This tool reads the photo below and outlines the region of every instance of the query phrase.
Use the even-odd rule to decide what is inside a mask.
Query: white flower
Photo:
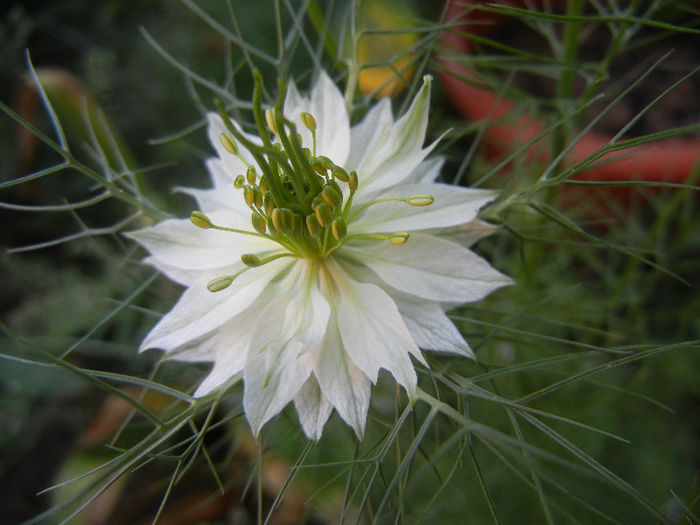
[[[218,156],[207,161],[213,189],[183,189],[197,200],[201,212],[194,212],[190,220],[168,220],[129,234],[151,252],[146,261],[186,288],[178,302],[147,335],[140,349],[161,348],[174,360],[212,362],[214,366],[194,394],[201,397],[242,377],[244,384],[244,409],[254,434],[293,399],[304,431],[311,439],[318,439],[333,408],[361,436],[364,430],[372,387],[382,367],[413,397],[418,379],[411,358],[426,365],[420,349],[450,352],[473,358],[471,349],[445,314],[445,309],[479,299],[511,281],[466,247],[493,229],[475,218],[479,209],[496,196],[493,192],[434,183],[441,166],[440,159],[425,160],[435,144],[423,147],[429,110],[430,83],[427,77],[406,115],[394,122],[388,98],[376,104],[359,124],[351,128],[341,93],[327,75],[322,73],[309,98],[301,97],[293,84],[267,113],[257,106],[258,128],[264,139],[243,133],[238,125],[211,113],[208,132]],[[268,130],[281,130],[274,135],[270,144]]]

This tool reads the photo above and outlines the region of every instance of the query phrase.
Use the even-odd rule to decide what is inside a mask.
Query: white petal
[[[295,396],[311,373],[311,366],[308,359],[304,355],[305,348],[297,341],[292,341],[269,346],[259,351],[251,344],[249,351],[249,357],[244,369],[244,409],[253,434],[256,438],[264,424],[282,410]],[[269,364],[265,362],[269,360],[273,361]]]
[[[278,289],[291,291],[276,297],[262,313],[251,341],[244,375],[245,385],[244,404],[246,415],[253,431],[256,435],[267,421],[278,413],[292,400],[311,373],[311,362],[306,354],[320,344],[325,334],[330,310],[328,303],[308,275],[309,269],[305,263],[298,263],[280,285]]]
[[[198,228],[187,219],[169,219],[152,226],[125,234],[141,244],[152,254],[146,261],[170,276],[169,270],[174,268],[185,272],[172,277],[179,281],[187,275],[191,275],[195,278],[202,277],[202,272],[214,269],[226,269],[240,262],[240,256],[245,253],[263,253],[284,251],[280,245],[266,238],[250,235],[211,229]],[[234,212],[228,211],[219,211],[207,215],[213,223],[226,227],[249,231],[253,230],[249,221]]]
[[[351,129],[351,143],[350,152],[345,166],[348,170],[357,169],[369,150],[371,146],[377,142],[379,138],[387,134],[394,122],[389,98],[383,98],[369,110],[367,114],[362,121]]]
[[[291,263],[283,258],[246,272],[239,276],[229,288],[215,293],[209,292],[206,287],[206,282],[195,284],[186,290],[171,311],[162,318],[149,333],[141,345],[141,349],[154,348],[169,350],[177,348],[189,340],[196,339],[209,332],[218,328],[249,306],[262,295],[269,282],[286,269]]]
[[[369,147],[356,168],[359,178],[358,199],[362,195],[384,189],[404,181],[429,153],[436,143],[422,149],[428,120],[430,92],[430,83],[427,77],[423,85],[406,114],[399,119],[394,125],[385,129]]]
[[[471,246],[477,241],[498,231],[501,227],[476,219],[467,223],[459,225],[455,227],[430,233],[437,234],[441,237],[458,243],[467,248]]]
[[[201,189],[185,187],[177,187],[176,191],[189,194],[197,200],[199,210],[205,210],[209,213],[219,210],[225,210],[234,211],[243,216],[250,216],[250,210],[245,203],[242,191],[233,187],[234,174],[229,174],[220,158],[211,158],[206,160],[206,165],[211,177],[213,185],[212,189]]]
[[[393,298],[416,344],[422,349],[454,353],[474,359],[475,355],[460,333],[444,312],[440,304],[404,294],[391,293]]]
[[[337,312],[338,326],[345,351],[356,366],[365,373],[372,382],[376,382],[379,369],[383,368],[389,371],[407,391],[411,398],[415,393],[417,378],[409,355],[413,355],[422,362],[425,362],[403,321],[394,302],[389,295],[376,285],[363,283],[354,280],[336,265],[331,271],[335,284],[339,290],[337,301]]]
[[[403,182],[403,184],[433,184],[439,175],[445,160],[444,157],[439,156],[435,156],[424,160],[409,174]]]
[[[317,145],[316,154],[328,156],[332,161],[341,166],[345,164],[349,153],[350,145],[350,126],[343,96],[335,84],[326,73],[322,71],[311,93],[310,99],[299,96],[297,89],[292,83],[289,87],[284,106],[284,113],[287,118],[296,124],[298,132],[302,135],[304,147],[312,148],[312,136],[310,132],[303,124],[300,118],[301,112],[308,112],[312,114],[317,123]]]
[[[215,389],[229,382],[238,380],[245,365],[250,341],[253,331],[249,328],[255,325],[260,314],[260,310],[252,306],[217,329],[196,340],[185,343],[167,354],[168,359],[184,361],[214,361],[213,368],[194,393],[194,397],[200,397],[208,394]]]
[[[438,228],[444,228],[469,222],[475,219],[480,208],[497,196],[496,191],[473,189],[438,183],[434,184],[415,184],[395,186],[371,196],[371,200],[394,198],[404,198],[419,194],[431,194],[435,200],[431,205],[420,207],[412,206],[404,202],[383,202],[368,207],[365,212],[351,222],[348,229],[349,234],[361,232],[365,233],[380,232],[390,233],[398,231],[410,231]]]
[[[511,279],[491,267],[486,261],[469,250],[455,243],[425,234],[413,233],[404,245],[398,246],[385,242],[359,247],[346,245],[341,249],[342,255],[349,256],[373,270],[384,282],[401,291],[437,302],[456,302],[461,303],[479,300],[498,288],[512,283]]]
[[[206,378],[201,383],[192,396],[196,398],[205,396],[217,389],[225,385],[228,387],[241,380],[243,375],[242,373],[242,369],[235,373],[232,373],[233,367],[229,367],[224,363],[216,361],[212,369]]]
[[[353,363],[344,349],[339,330],[336,316],[331,316],[324,342],[309,355],[314,361],[314,373],[320,386],[322,394],[335,408],[342,419],[354,429],[359,438],[363,437],[370,400],[371,392],[370,379]]]
[[[317,380],[314,376],[310,376],[294,398],[295,407],[298,414],[300,423],[306,435],[311,439],[317,442],[321,437],[323,429],[332,411],[332,406],[322,393]]]

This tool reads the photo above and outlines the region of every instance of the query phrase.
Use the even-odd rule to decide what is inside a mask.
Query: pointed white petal
[[[386,135],[394,122],[389,98],[383,98],[374,106],[369,111],[362,121],[351,129],[351,141],[350,152],[345,166],[348,170],[357,169],[369,151],[371,146],[377,142],[381,137]]]
[[[322,71],[311,93],[310,100],[300,96],[295,86],[290,84],[284,106],[284,113],[287,118],[296,124],[298,132],[302,135],[303,145],[311,150],[313,145],[311,132],[304,126],[300,118],[301,112],[308,112],[312,114],[317,123],[317,145],[316,154],[328,156],[335,163],[342,166],[346,163],[350,146],[350,126],[343,96],[335,84],[326,73]]]
[[[245,385],[244,404],[246,415],[254,434],[258,433],[264,424],[278,413],[292,400],[311,373],[311,361],[306,354],[319,345],[325,335],[330,309],[328,303],[309,277],[306,265],[300,262],[279,285],[279,290],[291,290],[277,296],[262,313],[251,341],[244,374]]]
[[[314,376],[310,376],[294,398],[295,407],[298,414],[299,420],[306,435],[312,440],[317,441],[321,438],[323,429],[332,411],[332,406],[322,393],[317,380]]]
[[[435,143],[422,150],[428,119],[430,91],[430,81],[426,80],[417,95],[407,113],[391,126],[385,129],[370,146],[356,168],[360,183],[358,191],[358,197],[398,184],[406,179],[434,147]]]
[[[403,182],[403,184],[433,184],[439,175],[445,160],[444,157],[439,156],[435,156],[424,160],[409,174]]]
[[[460,354],[460,355],[474,359],[474,353],[457,329],[447,316],[439,303],[424,300],[407,294],[391,293],[404,320],[413,338],[418,346],[423,349]]]
[[[404,198],[419,194],[431,194],[435,200],[430,206],[416,207],[400,201],[378,203],[367,208],[365,212],[350,223],[348,230],[349,234],[361,232],[367,233],[378,232],[392,233],[398,231],[410,231],[438,228],[444,228],[469,222],[475,219],[480,208],[497,196],[495,191],[465,188],[444,184],[411,184],[395,186],[371,196],[369,200],[393,198]]]
[[[207,333],[218,328],[249,306],[264,293],[268,283],[292,264],[289,260],[283,258],[246,272],[239,276],[230,287],[220,292],[212,293],[207,290],[206,281],[194,284],[186,290],[171,311],[159,321],[142,342],[141,349],[156,348],[167,350],[175,349],[187,341],[198,338]]]
[[[404,245],[395,246],[387,242],[382,242],[362,247],[345,245],[342,249],[342,254],[350,257],[372,269],[383,281],[400,291],[438,302],[470,302],[479,300],[498,288],[512,283],[511,279],[491,267],[486,261],[469,250],[453,242],[420,233],[413,233]]]
[[[323,395],[337,411],[341,418],[354,429],[359,438],[363,436],[365,427],[371,392],[370,380],[351,360],[345,351],[338,328],[337,316],[330,316],[327,333],[322,344],[309,354],[314,363],[314,374],[319,384]]]
[[[184,270],[203,270],[217,268],[226,268],[239,262],[240,256],[245,253],[257,253],[282,251],[282,247],[273,241],[262,237],[210,229],[205,230],[197,227],[187,219],[169,219],[150,227],[126,233],[128,237],[136,240],[152,254],[148,262],[159,268],[162,261],[164,272],[169,268],[178,268]],[[252,232],[251,223],[234,212],[228,211],[219,211],[207,215],[213,223],[223,226]]]
[[[417,380],[416,374],[409,356],[413,355],[424,363],[424,359],[405,325],[394,302],[389,295],[376,285],[363,283],[354,280],[337,265],[328,264],[335,284],[338,288],[337,311],[338,326],[345,351],[356,366],[365,373],[372,382],[376,382],[379,369],[383,368],[390,372],[407,391],[410,397],[414,396]]]
[[[444,238],[450,240],[468,248],[481,239],[494,233],[501,227],[476,219],[467,223],[451,228],[440,231],[430,232]]]
[[[234,174],[229,174],[220,158],[211,158],[206,160],[206,165],[212,180],[213,188],[209,189],[202,189],[186,187],[178,187],[174,190],[193,196],[197,201],[198,205],[197,210],[205,210],[209,213],[220,210],[234,211],[244,217],[249,217],[251,212],[245,203],[242,191],[234,188],[233,184]]]

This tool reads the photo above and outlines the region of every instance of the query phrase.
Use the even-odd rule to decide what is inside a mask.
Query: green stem
[[[576,71],[573,66],[577,59],[581,21],[575,18],[566,22],[564,29],[564,46],[562,60],[565,65],[559,78],[559,82],[557,87],[556,100],[561,103],[563,101],[569,102],[573,98],[574,76]],[[553,134],[552,154],[552,158],[555,158],[563,149],[571,133],[573,123],[569,122],[568,125],[557,128],[557,132]],[[583,10],[583,0],[570,0],[566,3],[567,7],[567,16],[576,17],[581,15]]]

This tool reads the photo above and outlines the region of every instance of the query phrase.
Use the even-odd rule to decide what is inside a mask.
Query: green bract
[[[293,400],[307,436],[318,439],[333,408],[361,437],[366,421],[372,383],[376,382],[379,369],[384,367],[413,397],[417,380],[411,356],[425,365],[420,349],[474,355],[446,315],[443,307],[477,300],[511,281],[467,248],[489,229],[476,219],[479,208],[495,197],[494,192],[435,184],[442,160],[425,160],[433,145],[423,148],[428,114],[430,83],[427,77],[407,113],[395,122],[387,98],[373,107],[359,124],[351,128],[341,93],[326,74],[321,74],[309,98],[301,96],[294,85],[280,85],[280,96],[274,108],[261,108],[259,79],[253,103],[258,135],[249,134],[222,112],[209,115],[209,136],[218,156],[207,161],[213,189],[184,189],[199,202],[190,220],[169,220],[129,234],[151,252],[146,261],[186,288],[178,303],[154,326],[141,348],[161,348],[174,360],[213,362],[213,368],[194,394],[205,396],[242,377],[245,386],[244,409],[254,433]]]

